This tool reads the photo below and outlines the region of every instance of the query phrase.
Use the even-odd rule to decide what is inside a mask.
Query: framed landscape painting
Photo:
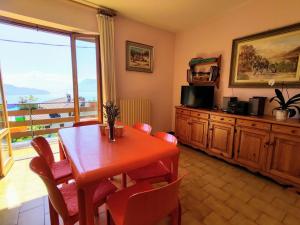
[[[126,70],[133,71],[143,72],[152,73],[153,71],[153,46],[151,46],[139,43],[128,41],[126,41]]]
[[[229,87],[271,87],[268,83],[273,83],[275,80],[275,86],[280,86],[285,85],[295,87],[300,87],[300,62],[299,58],[300,50],[300,23],[285,27],[256,34],[233,40],[232,48],[231,65]]]

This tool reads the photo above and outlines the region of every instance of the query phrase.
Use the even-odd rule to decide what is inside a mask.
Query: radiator
[[[151,108],[151,103],[149,99],[121,99],[119,100],[120,112],[120,121],[126,125],[132,126],[134,123],[139,122],[150,124]]]

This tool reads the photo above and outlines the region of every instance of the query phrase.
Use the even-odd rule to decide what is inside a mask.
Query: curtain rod
[[[86,0],[72,0],[73,2],[83,5],[93,8],[98,9],[98,13],[101,14],[108,16],[109,16],[113,17],[117,15],[117,14],[115,10],[92,3],[90,1]]]

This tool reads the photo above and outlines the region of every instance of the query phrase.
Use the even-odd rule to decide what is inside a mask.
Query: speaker
[[[238,101],[236,114],[241,115],[248,115],[249,102],[245,101]]]
[[[238,100],[238,98],[236,97],[223,97],[223,102],[222,111],[227,112],[228,112],[228,108],[229,104],[233,102],[237,102]]]
[[[263,115],[264,115],[264,110],[266,97],[261,97],[255,96],[257,97],[250,98],[249,101],[249,114],[252,115],[258,116]]]

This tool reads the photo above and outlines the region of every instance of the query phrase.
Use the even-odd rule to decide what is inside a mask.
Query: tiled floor
[[[282,224],[289,225],[300,225],[300,196],[282,187],[271,181],[260,176],[257,176],[243,169],[231,165],[186,147],[180,146],[182,151],[180,159],[180,169],[181,173],[189,173],[184,179],[181,187],[180,194],[183,210],[182,225],[226,225],[278,225]],[[28,167],[29,159],[16,162],[7,177],[0,181],[0,225],[42,225],[50,224],[47,200],[46,195],[46,191],[42,183],[37,176],[30,171]],[[105,224],[105,215],[102,209],[99,218],[96,223]],[[160,224],[167,224],[165,221]]]

